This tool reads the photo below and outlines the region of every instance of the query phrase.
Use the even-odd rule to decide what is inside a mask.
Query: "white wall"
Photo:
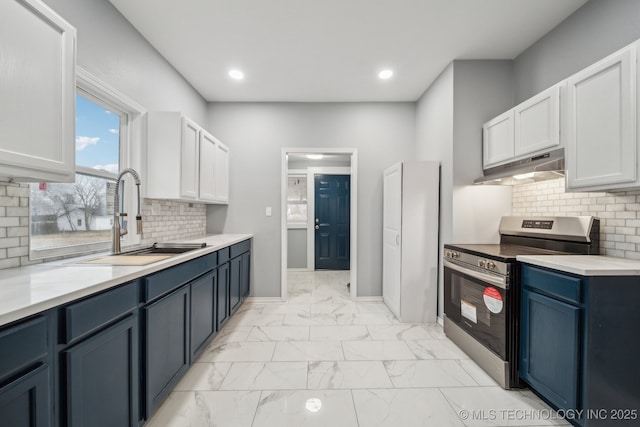
[[[415,123],[415,105],[411,103],[319,103],[211,103],[209,109],[209,127],[212,133],[230,147],[230,202],[228,206],[208,206],[207,211],[207,231],[212,232],[245,232],[254,234],[254,285],[251,295],[261,297],[280,296],[280,205],[281,147],[332,147],[357,148],[358,155],[358,296],[381,296],[382,218],[382,171],[393,163],[414,157]],[[266,205],[273,207],[273,216],[267,218],[264,214]]]
[[[571,75],[622,47],[640,38],[640,0],[590,0],[583,6],[516,58],[514,64],[516,103],[521,102]]]

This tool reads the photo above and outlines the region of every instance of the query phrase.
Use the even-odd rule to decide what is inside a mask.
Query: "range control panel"
[[[522,224],[522,228],[531,229],[545,229],[549,230],[552,229],[554,221],[552,220],[523,220]]]

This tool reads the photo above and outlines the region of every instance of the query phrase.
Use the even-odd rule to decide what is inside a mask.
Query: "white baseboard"
[[[285,302],[284,298],[278,297],[248,297],[244,300],[247,302],[254,303],[272,303]]]
[[[356,302],[383,302],[383,297],[381,296],[368,296],[366,297],[358,297],[356,298]]]
[[[287,268],[287,272],[308,272],[313,271],[309,269],[305,267],[306,268]]]
[[[437,319],[436,323],[437,323],[443,327],[443,318],[440,316],[438,316]]]

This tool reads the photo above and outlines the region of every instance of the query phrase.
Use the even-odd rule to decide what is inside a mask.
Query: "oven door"
[[[503,360],[507,360],[508,332],[507,314],[510,310],[508,277],[476,270],[444,259],[444,287],[445,291],[444,310],[447,318],[455,323],[486,347],[500,356]]]

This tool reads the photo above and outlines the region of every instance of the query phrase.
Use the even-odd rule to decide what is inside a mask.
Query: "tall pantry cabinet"
[[[401,322],[417,323],[422,322],[435,322],[437,314],[438,232],[439,194],[439,163],[423,161],[407,161],[396,164],[384,171],[383,178],[383,300],[388,307]]]

